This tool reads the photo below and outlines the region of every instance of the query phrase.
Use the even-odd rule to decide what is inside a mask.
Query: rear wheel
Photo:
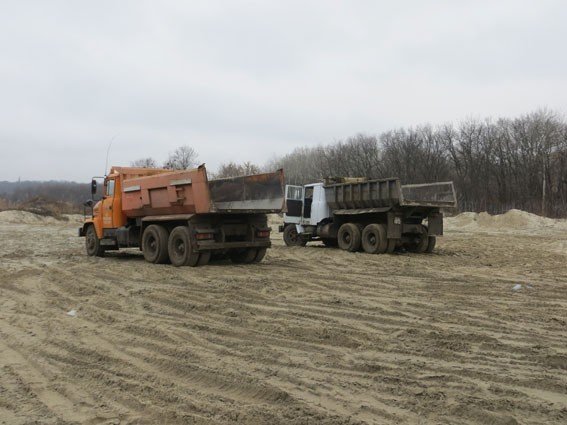
[[[339,228],[338,235],[338,244],[339,248],[352,252],[359,250],[361,243],[361,232],[359,226],[353,223],[345,223]]]
[[[414,235],[414,241],[406,245],[406,249],[411,252],[418,253],[423,253],[427,250],[429,242],[428,231],[427,227],[421,225],[421,233]]]
[[[199,253],[192,250],[189,230],[187,226],[179,226],[174,228],[169,237],[167,246],[171,263],[175,266],[197,266],[199,262]]]
[[[267,248],[258,248],[256,256],[253,261],[254,262],[258,263],[262,261],[265,256],[267,252]]]
[[[427,247],[425,251],[427,253],[432,253],[435,247],[436,243],[436,237],[434,236],[428,236],[428,243]]]
[[[204,251],[199,254],[198,266],[202,266],[208,264],[211,258],[211,251]]]
[[[305,246],[307,242],[302,239],[298,233],[295,225],[292,224],[285,227],[284,231],[283,236],[284,241],[287,246]]]
[[[242,249],[236,249],[231,251],[229,255],[232,262],[238,264],[247,264],[252,263],[255,259],[257,255],[257,249],[253,248],[246,248]]]
[[[337,239],[331,238],[323,238],[321,239],[324,245],[328,247],[335,247],[339,244],[338,243]]]
[[[391,254],[393,253],[397,245],[398,241],[397,239],[388,239],[386,253]]]
[[[374,223],[366,226],[362,233],[362,246],[364,251],[370,254],[386,253],[389,243],[387,238],[386,227],[382,224],[378,224]]]
[[[168,248],[168,232],[166,228],[160,225],[150,225],[145,230],[142,237],[142,249],[145,260],[152,263],[159,264],[163,264],[169,261]]]
[[[103,247],[101,246],[100,241],[96,235],[96,231],[93,225],[89,225],[87,229],[85,237],[86,247],[87,254],[90,256],[94,256],[103,257],[105,252]]]

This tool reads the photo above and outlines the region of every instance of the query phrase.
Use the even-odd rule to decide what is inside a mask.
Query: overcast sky
[[[84,181],[103,172],[107,147],[114,136],[109,163],[122,166],[137,158],[151,156],[161,163],[177,145],[193,146],[210,169],[230,160],[261,162],[299,146],[328,143],[359,133],[376,134],[395,127],[452,122],[468,117],[515,116],[544,107],[567,113],[567,1],[355,1],[210,1],[50,1],[0,0],[0,180],[49,179]]]

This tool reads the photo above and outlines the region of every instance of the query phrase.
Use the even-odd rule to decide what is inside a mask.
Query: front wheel
[[[103,257],[105,252],[103,248],[100,243],[100,239],[97,237],[96,232],[94,225],[89,225],[86,232],[85,238],[87,255],[92,256]]]
[[[307,242],[302,239],[298,233],[295,225],[292,224],[285,227],[284,231],[283,236],[284,241],[287,246],[305,246]]]

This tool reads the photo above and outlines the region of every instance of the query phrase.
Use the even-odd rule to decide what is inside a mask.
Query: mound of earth
[[[42,197],[35,197],[25,201],[21,202],[18,204],[16,209],[25,211],[43,216],[49,216],[61,220],[66,220],[62,213],[69,212],[77,212],[73,209],[72,205],[66,202],[50,200]]]
[[[567,227],[567,221],[558,219],[547,218],[535,214],[515,209],[513,209],[503,214],[497,215],[491,215],[486,212],[477,213],[473,212],[465,212],[453,217],[446,218],[446,224],[448,229],[453,230],[461,230],[472,231],[476,230],[497,231],[512,231],[516,232],[540,230],[548,228]]]
[[[5,211],[0,211],[0,223],[17,224],[56,224],[62,221],[68,221],[67,217],[63,216],[63,219],[54,217],[41,215],[26,211],[18,210],[9,210]]]

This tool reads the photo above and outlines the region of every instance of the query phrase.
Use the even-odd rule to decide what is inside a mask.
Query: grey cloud
[[[4,4],[0,20],[0,180],[19,178],[87,180],[91,174],[100,174],[108,142],[116,134],[111,161],[121,165],[139,157],[153,156],[161,162],[177,145],[191,144],[212,168],[227,160],[261,161],[299,146],[326,143],[360,132],[377,133],[397,126],[452,121],[470,116],[515,115],[545,106],[564,112],[567,89],[567,60],[561,55],[567,6],[558,1],[492,2],[417,1],[403,2],[346,1],[282,2],[211,1],[207,2],[163,1],[39,2],[28,1]]]

